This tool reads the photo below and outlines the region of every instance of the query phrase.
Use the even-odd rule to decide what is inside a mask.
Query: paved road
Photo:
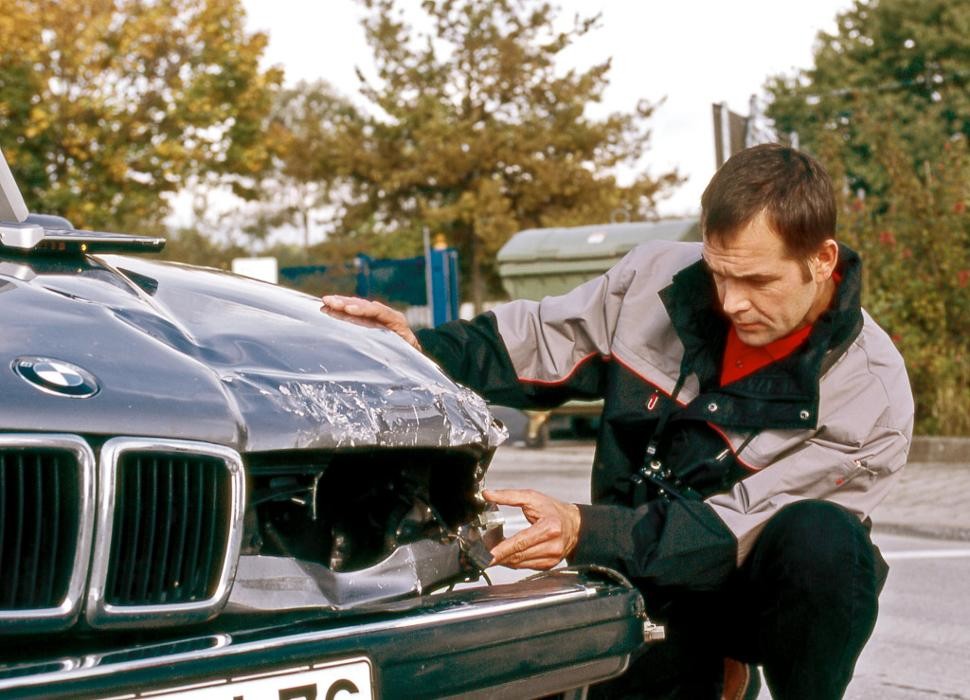
[[[891,566],[889,578],[880,600],[881,612],[873,636],[859,660],[854,679],[845,698],[849,700],[915,700],[935,698],[970,699],[970,586],[970,543],[876,533],[876,540]]]
[[[852,700],[970,699],[970,559],[970,543],[964,536],[970,531],[970,465],[926,463],[908,466],[904,481],[876,514],[877,523],[883,507],[889,527],[878,530],[874,537],[892,567],[881,601],[881,612],[874,634],[857,665],[855,677],[845,698]],[[544,450],[530,450],[513,446],[500,447],[486,480],[491,488],[532,487],[571,502],[589,502],[588,478],[593,446],[587,443],[557,443]],[[517,510],[504,508],[507,534],[527,525]],[[500,568],[491,571],[495,582],[511,581],[523,574]],[[917,533],[963,536],[964,540],[922,536]],[[764,691],[761,698],[771,697]]]

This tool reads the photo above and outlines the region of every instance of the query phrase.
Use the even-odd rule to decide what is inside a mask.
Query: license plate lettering
[[[304,669],[276,672],[262,676],[251,676],[200,686],[142,693],[141,697],[155,700],[373,700],[374,692],[370,662],[366,659],[357,659],[315,666],[309,670]]]

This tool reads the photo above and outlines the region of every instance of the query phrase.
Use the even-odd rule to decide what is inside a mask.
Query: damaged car
[[[0,162],[0,393],[0,697],[146,697],[231,698],[526,697],[568,692],[621,672],[649,627],[638,592],[607,570],[562,570],[503,585],[477,585],[502,530],[481,497],[489,460],[505,433],[480,397],[449,380],[436,365],[388,331],[327,317],[314,297],[229,273],[150,259],[163,239],[74,229],[64,218],[30,214],[5,162]]]

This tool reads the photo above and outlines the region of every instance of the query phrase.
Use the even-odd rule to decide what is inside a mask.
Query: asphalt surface
[[[893,534],[879,531],[873,537],[890,566],[889,578],[879,600],[880,610],[875,629],[856,665],[854,675],[845,696],[846,700],[969,700],[970,695],[970,591],[966,584],[970,571],[970,548],[966,542]],[[769,700],[770,696],[766,691],[759,699]]]

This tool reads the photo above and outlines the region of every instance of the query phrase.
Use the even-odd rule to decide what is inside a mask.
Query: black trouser
[[[710,593],[643,588],[650,618],[665,624],[667,640],[643,646],[624,676],[591,688],[590,698],[719,698],[725,656],[761,665],[769,688],[775,700],[841,698],[852,676],[855,663],[876,622],[878,594],[887,570],[865,527],[855,516],[838,506],[822,501],[802,501],[783,508],[767,523],[748,558],[721,589]]]

